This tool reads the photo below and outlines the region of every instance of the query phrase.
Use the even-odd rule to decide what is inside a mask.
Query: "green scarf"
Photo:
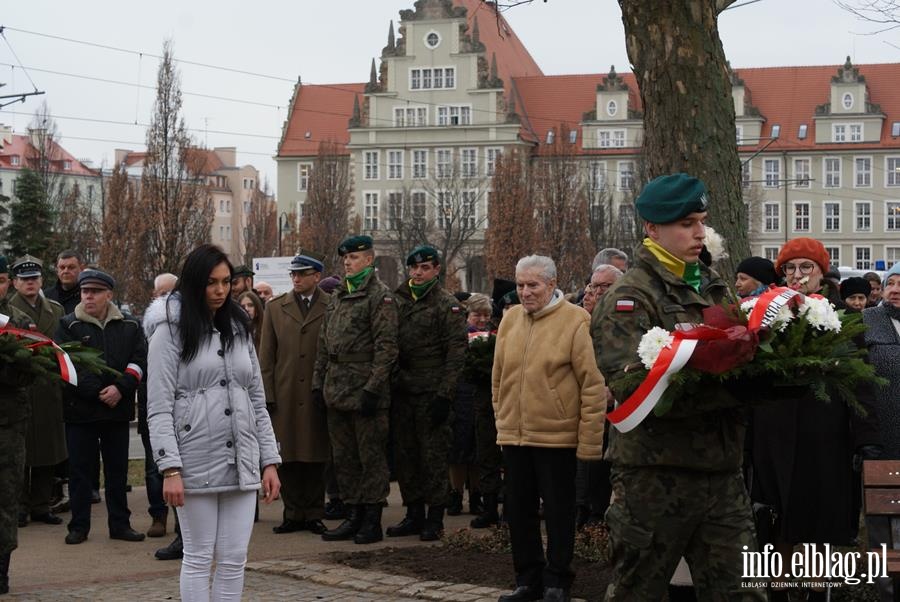
[[[699,262],[687,263],[673,255],[650,238],[644,238],[643,244],[660,262],[664,266],[671,272],[682,279],[699,293],[701,282],[701,275]]]
[[[437,281],[437,276],[429,281],[424,283],[420,285],[415,285],[411,279],[409,280],[408,284],[414,301],[416,301],[425,295],[430,289]]]
[[[353,293],[374,270],[373,266],[369,266],[355,274],[345,276],[346,285],[349,293]]]

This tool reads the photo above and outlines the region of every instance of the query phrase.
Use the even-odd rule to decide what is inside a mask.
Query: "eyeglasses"
[[[600,283],[592,283],[589,285],[591,289],[599,291],[607,291],[611,287],[613,283],[608,283],[602,282]]]
[[[816,263],[803,263],[798,266],[791,264],[786,264],[782,266],[783,273],[789,276],[795,273],[799,269],[801,275],[808,275],[812,273],[816,266]]]

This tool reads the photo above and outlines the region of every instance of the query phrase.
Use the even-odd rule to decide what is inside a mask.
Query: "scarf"
[[[665,268],[678,277],[681,278],[697,292],[699,293],[701,281],[700,267],[699,262],[687,263],[673,255],[650,238],[644,238],[643,244],[660,262]]]
[[[363,282],[374,270],[373,266],[369,266],[357,273],[352,275],[347,275],[345,278],[347,289],[351,293],[361,286]]]
[[[436,277],[420,285],[415,285],[411,279],[409,280],[408,284],[414,301],[418,300],[426,294],[433,286],[437,281],[437,277]]]

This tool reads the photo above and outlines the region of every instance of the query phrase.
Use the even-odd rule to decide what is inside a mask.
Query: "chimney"
[[[132,151],[125,149],[115,149],[115,166],[117,167],[125,161],[127,157]]]
[[[0,147],[12,143],[13,131],[11,127],[4,124],[0,124]]]
[[[222,162],[224,167],[236,167],[236,147],[214,147],[214,152]]]
[[[46,141],[46,136],[47,132],[45,128],[28,128],[28,133],[30,142],[32,146],[38,149],[41,148]]]

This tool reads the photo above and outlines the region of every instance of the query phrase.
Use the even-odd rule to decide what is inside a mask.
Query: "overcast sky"
[[[185,64],[181,64],[185,119],[199,142],[210,146],[237,146],[239,163],[256,165],[275,184],[274,154],[294,82],[299,75],[306,83],[342,83],[367,81],[371,59],[385,44],[389,20],[397,20],[400,9],[412,8],[413,0],[258,0],[250,3],[231,0],[165,0],[134,4],[96,0],[69,2],[33,0],[4,3],[0,25],[6,27],[0,46],[0,94],[33,90],[12,52],[19,58],[37,87],[48,94],[0,109],[0,121],[23,133],[40,102],[45,98],[56,118],[64,146],[79,158],[92,159],[95,165],[113,162],[115,148],[143,149],[144,127],[150,116],[155,92],[135,85],[153,86],[159,59],[46,37],[55,36],[159,56],[165,38],[173,39],[176,58],[271,76],[265,78]],[[762,0],[722,13],[720,27],[726,55],[734,67],[839,64],[849,54],[856,63],[900,62],[900,32],[867,37],[870,27],[839,9],[831,0]],[[620,72],[629,70],[619,7],[615,0],[537,0],[504,13],[545,74],[605,73],[613,63]],[[118,81],[127,85],[70,77],[63,74]],[[248,102],[238,102],[202,97],[197,93]]]

